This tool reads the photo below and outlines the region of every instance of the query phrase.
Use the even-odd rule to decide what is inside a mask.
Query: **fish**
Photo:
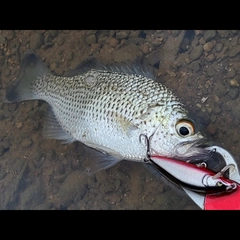
[[[60,140],[64,143],[80,142],[92,149],[96,150],[102,155],[96,163],[94,172],[110,167],[123,160],[143,162],[146,156],[146,142],[139,136],[146,135],[150,140],[150,154],[186,161],[195,161],[209,157],[211,151],[202,148],[202,143],[205,139],[198,126],[189,115],[185,106],[171,90],[157,80],[150,68],[146,65],[125,63],[106,65],[91,59],[84,62],[72,72],[63,76],[55,76],[50,71],[33,51],[28,50],[23,57],[18,78],[15,83],[7,89],[4,99],[5,103],[19,102],[29,100],[42,100],[48,103],[49,108],[47,112],[43,128],[43,137]]]

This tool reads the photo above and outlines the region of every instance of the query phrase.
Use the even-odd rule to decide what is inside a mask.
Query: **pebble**
[[[22,142],[21,140],[21,146],[24,148],[30,147],[32,144],[32,140],[29,138],[24,138]]]
[[[206,58],[207,62],[208,60],[209,62],[214,60],[215,59],[215,55],[213,54],[209,54]]]
[[[116,47],[118,45],[119,41],[119,40],[113,37],[112,36],[109,40],[109,43],[111,47]]]
[[[15,34],[13,30],[8,30],[6,36],[6,37],[8,40],[12,40],[13,39]]]
[[[211,114],[210,119],[212,123],[215,123],[216,121],[216,115],[215,114]]]
[[[41,47],[41,44],[42,46],[44,42],[44,38],[42,34],[37,32],[33,33],[30,37],[30,48],[31,50],[35,50]]]
[[[216,114],[216,115],[221,113],[222,111],[220,107],[219,106],[215,106],[213,109],[213,113]]]
[[[87,35],[86,40],[87,44],[91,45],[92,44],[96,43],[97,41],[95,34],[92,34],[88,36]]]
[[[202,35],[203,31],[204,30],[194,30],[196,35],[199,36],[197,35]]]
[[[64,74],[64,70],[62,68],[58,67],[54,69],[55,74],[59,76],[62,76]]]
[[[212,50],[213,46],[214,45],[210,42],[207,42],[207,43],[203,45],[203,47],[204,51],[209,52]]]
[[[235,79],[231,79],[230,82],[230,86],[233,87],[239,87],[239,84],[237,80]]]
[[[206,71],[207,75],[210,77],[211,77],[215,75],[215,71],[212,67],[208,67]]]
[[[5,57],[4,56],[0,56],[0,65],[3,65],[5,61]]]
[[[237,45],[239,36],[237,35],[233,37],[231,41],[231,46],[236,46]]]
[[[233,88],[230,88],[230,91],[229,89],[228,94],[232,100],[236,99],[238,97],[239,93],[239,88],[235,88],[237,87]]]
[[[189,67],[188,65],[189,69],[190,69],[196,72],[198,72],[200,70],[200,66],[199,61],[193,61],[190,65],[189,63]]]
[[[203,49],[202,45],[197,45],[199,46],[194,46],[196,47],[192,48],[192,50],[189,55],[189,57],[192,61],[195,60],[199,59],[202,54],[203,50]]]
[[[44,39],[45,45],[48,41],[49,43],[52,39],[52,36],[50,32],[48,30],[44,35]]]
[[[234,78],[236,75],[236,70],[233,68],[229,68],[231,69],[228,69],[227,77],[229,78]],[[233,82],[232,82],[233,84],[235,83]],[[233,80],[235,79],[233,79],[231,79]],[[235,81],[236,81],[237,80],[235,80]],[[231,82],[230,83],[231,85]]]
[[[50,33],[52,37],[56,37],[58,33],[58,30],[49,30]]]
[[[57,42],[59,45],[63,45],[65,41],[65,37],[59,37],[57,41]]]
[[[222,38],[226,38],[230,33],[230,31],[228,30],[217,30],[218,35]]]
[[[238,54],[240,53],[240,45],[239,45],[232,47],[228,52],[228,56],[230,57],[234,57]]]
[[[217,43],[215,47],[216,51],[219,52],[222,50],[224,45],[222,44],[224,43]]]
[[[214,88],[214,92],[218,94],[219,97],[222,97],[227,94],[227,90],[228,91],[224,84],[220,83],[218,83]]]
[[[210,41],[212,39],[216,36],[216,31],[214,30],[207,30],[204,34],[204,38],[206,42]]]
[[[134,44],[130,44],[118,50],[113,53],[115,63],[116,62],[120,62],[127,61],[127,60],[134,61],[136,59],[141,57],[142,55],[142,53],[138,47]]]
[[[7,39],[3,36],[0,36],[0,44],[5,44],[6,40]]]
[[[206,42],[204,38],[202,37],[199,39],[199,43],[202,45],[204,45]]]
[[[173,37],[177,37],[179,35],[180,31],[181,30],[172,30],[171,33],[172,31],[172,35]]]
[[[57,62],[53,62],[52,64],[51,62],[50,69],[51,71],[55,71],[56,68],[58,68],[58,63]]]
[[[66,177],[60,188],[59,194],[59,198],[62,204],[68,205],[71,201],[77,197],[82,198],[86,192],[87,191],[86,184],[83,180],[84,180],[84,176],[83,175],[80,171],[76,170],[74,171]]]
[[[162,44],[163,42],[163,38],[159,37],[160,38],[157,38],[152,41],[152,45],[156,47]]]
[[[140,30],[135,30],[137,31],[131,31],[128,37],[129,38],[138,38],[140,34]],[[144,36],[143,37],[144,39]]]
[[[124,39],[128,37],[129,33],[126,31],[120,31],[116,33],[116,38],[119,39]]]
[[[144,54],[148,54],[149,52],[149,47],[145,44],[144,44],[141,49]]]

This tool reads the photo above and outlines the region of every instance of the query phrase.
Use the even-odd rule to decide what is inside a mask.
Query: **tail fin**
[[[18,101],[37,99],[37,96],[34,95],[33,88],[34,82],[38,79],[42,77],[50,71],[48,69],[37,56],[34,52],[33,52],[29,50],[25,53],[25,55],[22,62],[20,71],[20,75],[17,81],[16,85],[10,87],[7,91],[5,97],[4,102],[20,102]]]

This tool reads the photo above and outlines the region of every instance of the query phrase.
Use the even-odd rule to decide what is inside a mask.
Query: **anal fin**
[[[75,140],[70,134],[65,131],[59,123],[55,116],[55,115],[51,107],[49,105],[45,118],[43,130],[43,136],[48,139],[53,139],[62,140],[63,145],[64,144],[67,143],[71,143],[75,141]]]

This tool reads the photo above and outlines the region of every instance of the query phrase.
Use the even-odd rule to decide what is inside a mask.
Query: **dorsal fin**
[[[141,63],[140,60],[137,60],[132,63],[130,61],[118,63],[108,64],[110,65],[105,65],[95,59],[88,59],[79,65],[76,69],[69,72],[64,76],[74,76],[79,74],[83,74],[93,69],[96,70],[102,70],[112,72],[116,72],[128,74],[134,74],[141,75],[148,78],[155,79],[156,79],[153,68],[144,64]]]

